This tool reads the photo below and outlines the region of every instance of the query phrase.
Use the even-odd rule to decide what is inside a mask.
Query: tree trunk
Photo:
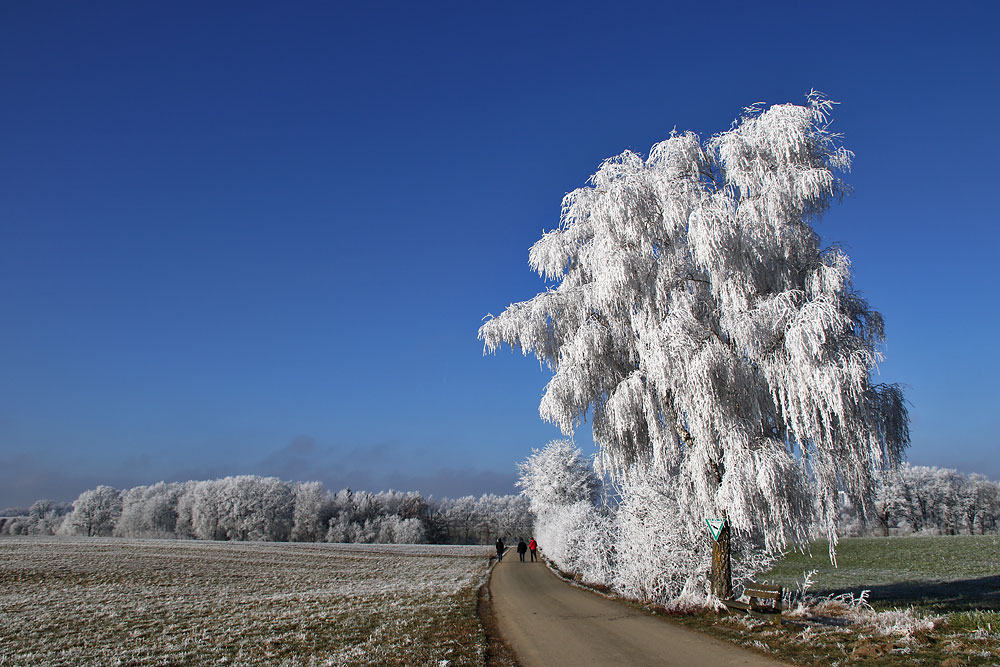
[[[721,599],[728,599],[732,596],[730,527],[727,520],[720,531],[718,539],[713,542],[712,553],[712,567],[710,575],[711,590],[713,595]]]

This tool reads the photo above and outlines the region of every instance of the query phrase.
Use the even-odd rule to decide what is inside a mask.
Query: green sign
[[[726,520],[724,519],[706,519],[706,523],[707,523],[712,534],[713,540],[718,541],[720,533],[722,529],[725,524]]]

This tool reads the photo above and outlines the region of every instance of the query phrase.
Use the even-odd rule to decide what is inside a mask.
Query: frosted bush
[[[542,547],[547,558],[561,569],[570,572],[577,572],[577,566],[582,556],[582,552],[591,549],[591,542],[596,529],[594,518],[595,509],[593,505],[585,500],[568,505],[557,505],[539,515],[535,527],[536,540]],[[592,583],[605,583],[600,580]]]
[[[708,515],[708,507],[698,511],[694,493],[677,493],[683,482],[660,475],[636,474],[627,476],[620,487],[621,502],[617,510],[617,562],[613,570],[613,588],[623,595],[671,607],[698,605],[708,602],[707,574],[710,569],[712,542],[703,519]],[[736,585],[764,570],[781,554],[761,540],[736,530],[732,546],[732,576]]]
[[[698,497],[689,490],[685,493],[677,492],[684,484],[676,478],[642,469],[621,476],[617,489],[618,502],[594,505],[598,497],[596,476],[577,448],[564,441],[554,441],[520,465],[521,475],[519,482],[537,513],[535,535],[547,558],[561,569],[579,576],[585,582],[604,586],[623,596],[673,607],[684,607],[708,602],[707,571],[710,565],[711,539],[703,520],[705,510],[697,511]],[[779,553],[748,534],[737,533],[733,554],[733,576],[736,583],[767,568]]]
[[[617,545],[619,537],[616,527],[616,515],[611,508],[589,506],[579,524],[580,532],[573,537],[576,543],[573,570],[585,582],[611,588],[618,559]]]

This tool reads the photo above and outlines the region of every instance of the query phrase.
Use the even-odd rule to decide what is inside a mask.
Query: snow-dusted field
[[[476,590],[487,572],[490,547],[470,547],[243,543],[106,539],[0,538],[0,665],[101,664],[159,664],[451,665],[481,664],[485,638],[476,614]]]

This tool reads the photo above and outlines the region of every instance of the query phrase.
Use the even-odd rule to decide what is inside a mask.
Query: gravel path
[[[732,645],[675,625],[655,616],[569,585],[557,577],[542,563],[521,562],[511,557],[512,551],[493,571],[490,584],[494,611],[500,631],[513,649],[522,667],[597,666],[613,665],[617,667],[662,665],[690,667],[717,667],[721,665],[774,666],[783,664]]]

